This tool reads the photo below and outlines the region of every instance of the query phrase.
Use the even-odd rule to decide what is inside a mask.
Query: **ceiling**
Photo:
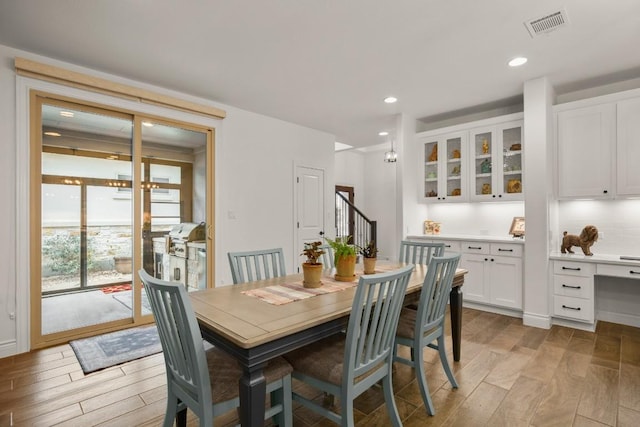
[[[521,95],[526,81],[546,75],[558,93],[640,77],[640,1],[468,0],[340,0],[204,1],[140,0],[124,2],[101,0],[81,2],[73,0],[0,0],[0,44],[194,95],[331,133],[340,142],[361,148],[386,141],[377,132],[387,129],[393,131],[395,116],[401,112],[420,119],[506,103]],[[557,11],[563,7],[570,25],[532,39],[523,22]],[[520,54],[530,59],[520,68],[508,68],[507,61]],[[392,94],[400,100],[395,104],[385,104],[382,99]]]

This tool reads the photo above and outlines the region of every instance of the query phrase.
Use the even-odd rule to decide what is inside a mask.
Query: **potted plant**
[[[375,273],[375,265],[376,263],[378,250],[374,240],[370,240],[366,247],[358,247],[359,252],[363,257],[364,270],[364,274],[371,274]]]
[[[307,288],[317,288],[322,285],[321,280],[323,265],[319,260],[320,256],[326,252],[318,247],[323,243],[318,241],[316,242],[304,243],[304,251],[300,254],[307,257],[306,261],[302,264],[303,274],[303,286]]]
[[[334,240],[328,238],[324,238],[334,251],[336,273],[334,278],[339,281],[353,281],[355,278],[355,268],[357,252],[357,247],[353,244],[350,243],[350,236],[345,237],[338,237]]]

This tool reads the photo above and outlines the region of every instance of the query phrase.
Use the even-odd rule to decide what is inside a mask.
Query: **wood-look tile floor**
[[[462,360],[452,364],[460,388],[453,390],[447,380],[435,351],[425,350],[429,385],[437,414],[431,417],[427,415],[411,368],[396,363],[394,374],[394,391],[404,426],[640,426],[640,329],[601,321],[595,333],[555,326],[548,330],[523,326],[519,319],[469,309],[465,309],[463,316]],[[0,426],[157,426],[162,424],[166,394],[164,365],[161,353],[84,376],[69,344],[0,359]],[[361,426],[389,426],[381,390],[374,387],[356,400],[356,425]],[[301,427],[334,425],[294,403],[294,425]],[[234,413],[216,419],[216,426],[233,423]],[[197,426],[197,418],[189,414],[188,425]],[[311,393],[310,389],[294,384],[302,393]]]

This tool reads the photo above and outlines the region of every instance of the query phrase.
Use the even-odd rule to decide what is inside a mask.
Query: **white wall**
[[[4,179],[0,181],[0,197],[6,202],[0,205],[0,238],[3,242],[0,253],[4,262],[0,274],[0,358],[27,349],[28,331],[25,327],[29,314],[24,298],[28,298],[29,290],[28,280],[17,281],[17,277],[28,277],[28,260],[21,264],[16,253],[23,253],[29,238],[25,231],[16,229],[18,215],[25,216],[17,202],[24,199],[28,191],[28,165],[17,162],[18,144],[27,144],[26,139],[18,142],[18,134],[23,139],[26,131],[17,129],[15,57],[18,56],[54,65],[195,102],[220,108],[227,111],[227,117],[216,124],[215,217],[215,284],[231,283],[226,253],[231,250],[282,246],[287,258],[286,266],[288,271],[293,269],[294,249],[294,164],[325,169],[325,188],[331,190],[334,179],[334,136],[329,134],[207,100],[69,64],[0,45],[0,118],[0,146],[2,153],[0,164]],[[330,221],[333,217],[333,191],[326,191],[325,218]],[[161,110],[155,106],[141,106],[141,108]],[[15,313],[19,320],[10,319],[9,313]],[[235,219],[230,219],[229,210],[235,214]],[[194,124],[203,121],[201,116]]]

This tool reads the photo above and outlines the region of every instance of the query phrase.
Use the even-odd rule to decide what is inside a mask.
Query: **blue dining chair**
[[[342,426],[354,426],[354,413],[353,400],[381,380],[388,414],[394,427],[398,427],[402,425],[394,399],[392,381],[393,344],[400,312],[410,277],[414,266],[410,265],[394,271],[364,276],[360,276],[352,306],[346,333],[338,333],[289,353],[284,356],[294,368],[293,377],[325,393],[325,396],[339,397],[341,414],[334,412],[295,392],[292,400]]]
[[[284,257],[282,248],[269,249],[240,252],[229,252],[228,257],[231,269],[233,283],[237,284],[278,277],[286,275],[285,268]]]
[[[428,265],[433,256],[440,256],[444,255],[445,247],[444,243],[423,242],[403,240],[400,245],[399,261],[405,263]]]
[[[199,418],[200,426],[212,426],[214,417],[239,407],[239,382],[243,372],[236,360],[221,350],[214,347],[206,351],[192,306],[184,284],[162,281],[151,276],[141,269],[139,275],[146,290],[156,323],[165,361],[167,380],[167,403],[163,427],[171,427],[175,418],[177,425],[186,425],[186,408],[191,409]],[[265,411],[265,420],[272,417],[279,426],[292,426],[291,367],[282,357],[270,360],[263,372],[267,383],[266,391],[271,395],[271,407]]]
[[[440,257],[432,257],[427,269],[427,273],[424,280],[417,309],[403,308],[400,317],[396,337],[396,343],[394,350],[394,360],[408,365],[415,369],[421,394],[425,407],[430,415],[434,415],[435,411],[428,387],[423,356],[423,348],[428,347],[438,351],[443,368],[453,388],[459,387],[452,372],[446,356],[444,335],[445,313],[450,291],[459,260],[461,254],[451,254]],[[398,356],[397,350],[400,345],[410,347],[411,351],[411,360]]]
[[[321,262],[322,262],[324,266],[323,268],[334,268],[335,266],[335,262],[333,249],[330,245],[326,244],[324,245],[320,245],[319,248],[320,249],[324,250],[325,253],[321,256]]]

